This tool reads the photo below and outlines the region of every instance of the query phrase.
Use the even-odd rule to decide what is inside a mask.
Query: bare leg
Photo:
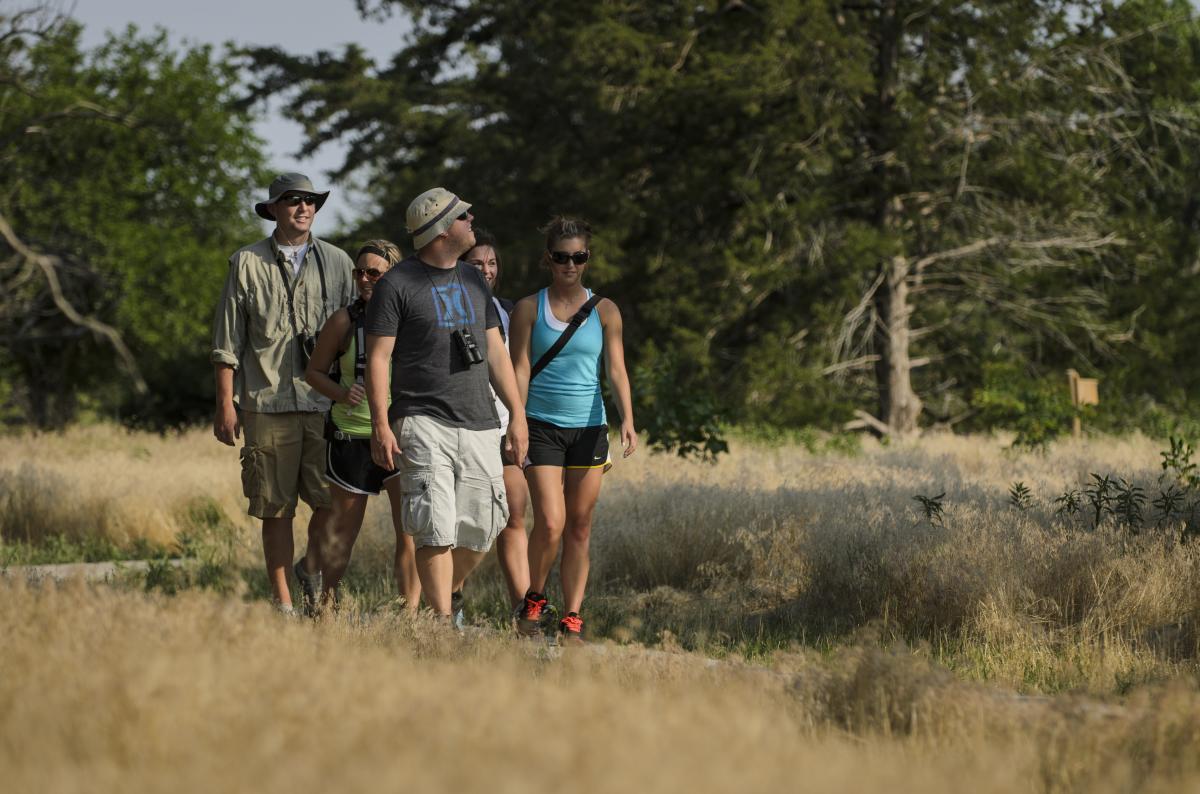
[[[416,566],[423,594],[431,610],[440,616],[450,617],[451,588],[454,568],[453,557],[449,546],[425,546],[416,549]]]
[[[534,526],[528,542],[529,580],[529,589],[544,594],[546,582],[558,551],[566,519],[563,486],[563,467],[539,465],[526,467],[526,472],[533,508]]]
[[[319,549],[324,588],[327,597],[337,588],[350,562],[352,549],[361,529],[367,504],[367,496],[348,491],[333,483],[329,484],[332,501],[332,530],[323,536]],[[307,560],[313,547],[314,536],[310,536],[309,553],[305,555]]]
[[[336,531],[335,526],[337,519],[334,508],[321,507],[314,510],[309,521],[307,542],[303,564],[304,570],[311,575],[315,575],[323,571],[323,560],[322,555],[325,545]]]
[[[503,472],[506,493],[510,514],[508,522],[497,539],[498,559],[504,576],[511,604],[515,606],[521,604],[525,594],[530,588],[530,576],[528,556],[528,539],[525,532],[525,514],[528,502],[528,487],[521,469],[516,466],[505,466]]]
[[[398,591],[405,600],[407,611],[414,612],[418,609],[421,593],[421,582],[418,576],[416,561],[416,549],[412,536],[404,532],[402,520],[400,478],[392,477],[383,483],[389,498],[396,537],[396,544],[394,570]]]
[[[480,563],[484,557],[484,553],[475,551],[464,547],[455,547],[452,552],[453,566],[452,591],[457,592],[461,591],[468,576]]]
[[[568,469],[565,476],[564,486],[566,509],[566,517],[561,568],[565,613],[580,612],[583,600],[590,566],[589,551],[590,533],[594,509],[599,495],[603,474],[600,468]]]
[[[287,573],[291,566],[294,549],[292,530],[293,521],[292,517],[282,518],[263,518],[262,536],[265,562],[268,576],[274,599],[282,606],[291,606],[292,602],[287,580]]]

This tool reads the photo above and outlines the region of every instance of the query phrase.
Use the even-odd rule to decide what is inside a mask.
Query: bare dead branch
[[[829,375],[849,369],[856,369],[865,368],[875,363],[880,357],[874,354],[871,354],[854,359],[833,364],[826,367],[822,370],[822,375]]]
[[[873,430],[882,436],[891,436],[892,429],[886,424],[867,412],[860,409],[854,411],[855,420],[851,420],[843,425],[843,429],[848,430],[869,429]]]
[[[135,390],[140,394],[148,394],[148,388],[141,374],[134,357],[117,330],[111,326],[93,317],[80,314],[64,295],[58,275],[59,258],[35,251],[18,238],[4,214],[0,213],[0,235],[18,254],[41,270],[48,284],[55,306],[71,323],[85,328],[108,341],[118,355],[125,369],[132,379]]]

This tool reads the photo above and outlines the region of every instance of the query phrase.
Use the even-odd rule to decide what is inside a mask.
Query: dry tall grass
[[[1022,701],[958,680],[918,656],[865,642],[828,654],[799,652],[779,657],[771,673],[732,665],[713,667],[686,653],[650,655],[614,646],[602,656],[581,649],[557,661],[542,659],[531,646],[500,637],[459,637],[431,625],[381,618],[365,623],[341,617],[316,624],[285,619],[265,605],[194,591],[170,598],[74,583],[33,588],[10,578],[0,587],[0,771],[7,791],[90,792],[302,790],[521,791],[551,787],[582,791],[974,791],[1105,792],[1194,790],[1200,783],[1200,694],[1191,683],[1150,688],[1114,707],[1075,698]]]
[[[532,647],[498,635],[455,636],[427,623],[409,623],[388,608],[392,532],[383,501],[373,503],[352,570],[346,609],[317,624],[283,619],[261,599],[257,526],[243,516],[236,454],[201,431],[160,438],[100,427],[59,435],[0,439],[0,541],[34,543],[57,535],[170,545],[203,530],[231,537],[234,587],[166,596],[149,587],[29,586],[18,578],[0,579],[0,768],[5,791],[192,791],[304,788],[517,791],[550,785],[583,790],[1007,791],[1074,792],[1173,791],[1200,787],[1200,689],[1197,685],[1200,553],[1165,529],[1139,533],[1055,518],[1049,499],[1097,471],[1154,486],[1160,445],[1143,439],[1068,442],[1043,455],[1005,453],[995,439],[943,437],[840,455],[741,444],[714,467],[645,454],[621,463],[607,478],[595,525],[593,586],[586,610],[594,636],[656,645],[668,652],[649,656],[635,643],[549,660]],[[472,582],[469,601],[477,616],[503,614],[497,568],[490,562]],[[946,492],[942,522],[928,522],[913,496]],[[1008,506],[1007,490],[1018,479],[1034,489],[1034,504],[1024,511]],[[726,658],[715,667],[690,648]]]
[[[884,447],[868,443],[859,455],[812,454],[801,448],[739,444],[715,466],[646,454],[619,463],[607,479],[595,520],[593,577],[586,609],[595,636],[766,658],[797,647],[837,648],[868,629],[874,637],[905,642],[916,654],[949,668],[965,679],[991,682],[1026,692],[1084,691],[1109,696],[1197,672],[1200,614],[1200,554],[1197,544],[1178,544],[1167,530],[1146,529],[1139,534],[1056,519],[1049,501],[1064,489],[1081,485],[1090,472],[1114,473],[1152,488],[1159,473],[1159,443],[1140,438],[1063,442],[1046,455],[1009,453],[995,439],[946,436]],[[244,517],[236,454],[201,430],[165,438],[92,427],[61,435],[0,439],[0,536],[9,540],[61,534],[103,533],[120,543],[139,537],[170,544],[181,532],[194,533],[197,511],[232,534],[251,593],[262,593],[256,525]],[[355,608],[370,612],[389,597],[392,531],[384,500],[373,501],[348,582]],[[504,614],[498,571],[490,561],[470,585],[469,603],[478,617]],[[913,495],[946,493],[942,524],[926,522]],[[1034,489],[1034,505],[1023,512],[1008,506],[1007,490],[1017,480]]]

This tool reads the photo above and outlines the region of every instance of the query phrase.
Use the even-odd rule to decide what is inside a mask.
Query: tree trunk
[[[913,435],[917,429],[917,421],[922,409],[922,402],[913,390],[911,380],[911,363],[909,352],[911,307],[908,302],[908,260],[902,255],[882,264],[884,278],[874,297],[877,322],[874,332],[874,346],[878,357],[875,367],[879,404],[879,418],[895,436]]]
[[[875,368],[879,407],[879,420],[887,426],[891,434],[903,436],[915,434],[922,404],[912,388],[909,349],[909,322],[912,310],[908,300],[909,261],[904,255],[896,255],[879,263],[881,282],[873,298],[877,321],[873,334],[874,351],[878,357]],[[874,222],[886,238],[896,239],[899,247],[903,249],[896,197],[903,185],[893,183],[899,178],[890,166],[897,146],[897,126],[895,106],[903,25],[896,0],[884,0],[879,11],[879,41],[875,71],[875,94],[871,99],[871,131],[868,138],[874,165]]]

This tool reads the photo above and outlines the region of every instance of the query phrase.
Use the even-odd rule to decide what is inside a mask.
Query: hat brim
[[[282,196],[288,192],[301,192],[289,188],[287,191],[271,197],[267,200],[263,202],[259,202],[255,204],[255,210],[258,215],[265,220],[272,221],[277,220],[269,212],[266,208],[270,205],[277,202]],[[306,194],[315,196],[315,210],[319,211],[329,196],[330,191],[320,192],[312,192],[304,191]]]

